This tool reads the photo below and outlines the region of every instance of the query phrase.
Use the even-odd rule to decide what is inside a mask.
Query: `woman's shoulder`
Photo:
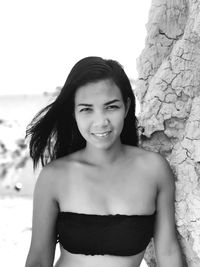
[[[70,173],[72,173],[72,164],[73,166],[71,159],[68,157],[64,157],[57,159],[50,162],[43,167],[40,172],[37,179],[35,187],[35,191],[39,191],[52,196],[53,198],[57,199],[58,193],[62,187],[68,185],[70,180]]]
[[[144,157],[152,167],[155,171],[159,173],[161,170],[161,172],[165,172],[169,170],[170,168],[170,166],[167,159],[163,155],[158,152],[148,151],[144,149],[143,148],[141,153],[143,153]]]
[[[73,163],[72,165],[73,162],[70,156],[65,156],[60,158],[59,158],[52,161],[48,163],[42,168],[40,172],[37,180],[45,182],[49,184],[50,183],[52,183],[53,184],[58,182],[63,176],[62,174],[65,173],[65,177],[69,176],[67,175],[70,171],[72,167]]]
[[[45,164],[44,170],[49,171],[55,173],[55,172],[59,172],[64,170],[65,171],[69,171],[78,160],[79,157],[78,156],[80,152],[79,151],[62,157],[54,160],[50,162],[46,165]]]
[[[127,146],[128,150],[130,150],[130,153],[131,151],[133,155],[137,155],[139,157],[145,157],[145,159],[154,160],[152,161],[158,162],[166,159],[158,152],[151,151],[146,149],[142,147],[131,146]]]
[[[158,152],[148,151],[142,148],[139,148],[138,152],[140,155],[145,169],[145,165],[148,170],[155,178],[158,184],[170,182],[170,180],[174,179],[172,169],[166,157],[165,157],[161,154]]]
[[[126,146],[127,148],[128,153],[129,157],[143,161],[145,161],[147,164],[147,161],[156,161],[156,158],[159,157],[160,154],[156,153],[158,152],[153,152],[145,149],[141,147],[131,146]]]
[[[130,147],[129,145],[128,149],[131,160],[137,161],[138,164],[142,164],[140,165],[144,167],[143,168],[148,170],[148,172],[152,171],[152,173],[155,177],[155,175],[160,173],[161,172],[168,172],[166,171],[170,169],[168,162],[165,157],[158,152],[150,151],[145,149],[141,147]]]

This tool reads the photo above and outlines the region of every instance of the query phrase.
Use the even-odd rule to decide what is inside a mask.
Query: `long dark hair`
[[[128,145],[137,146],[139,141],[137,127],[138,122],[135,113],[135,98],[128,78],[121,65],[117,61],[104,59],[100,57],[86,57],[76,63],[70,72],[65,83],[56,99],[37,113],[26,129],[26,138],[30,135],[30,144],[29,142],[30,155],[33,160],[34,169],[36,168],[40,160],[43,167],[45,165],[50,161],[64,156],[81,149],[86,146],[86,142],[80,133],[73,115],[74,111],[74,98],[77,88],[91,82],[93,82],[105,79],[111,79],[120,88],[124,103],[126,103],[129,96],[131,104],[127,115],[124,122],[124,126],[121,135],[121,142]]]

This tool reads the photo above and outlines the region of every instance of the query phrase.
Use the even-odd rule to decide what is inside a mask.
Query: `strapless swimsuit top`
[[[90,255],[102,255],[106,254],[109,255],[128,256],[135,255],[145,250],[150,241],[153,236],[156,211],[151,215],[134,215],[114,214],[104,215],[90,214],[62,211],[58,213],[57,224],[57,239],[58,241],[64,249],[72,253]]]

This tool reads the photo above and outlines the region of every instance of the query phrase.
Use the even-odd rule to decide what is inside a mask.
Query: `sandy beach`
[[[30,244],[31,234],[32,209],[32,198],[30,197],[5,196],[0,198],[0,208],[1,212],[0,229],[0,242],[1,262],[0,267],[24,267]],[[55,261],[56,261],[59,255],[59,249],[57,246]]]
[[[25,259],[29,249],[28,244],[30,243],[31,231],[32,204],[32,198],[18,197],[5,196],[0,198],[0,208],[1,212],[0,229],[0,234],[1,238],[0,240],[1,262],[1,267],[9,267],[13,266],[20,267],[25,265]]]

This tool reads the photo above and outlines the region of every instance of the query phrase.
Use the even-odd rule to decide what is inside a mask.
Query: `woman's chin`
[[[103,150],[107,150],[113,147],[115,143],[117,143],[115,139],[111,138],[108,140],[109,139],[105,140],[95,140],[93,139],[89,141],[91,142],[88,142],[89,145],[95,148]]]

